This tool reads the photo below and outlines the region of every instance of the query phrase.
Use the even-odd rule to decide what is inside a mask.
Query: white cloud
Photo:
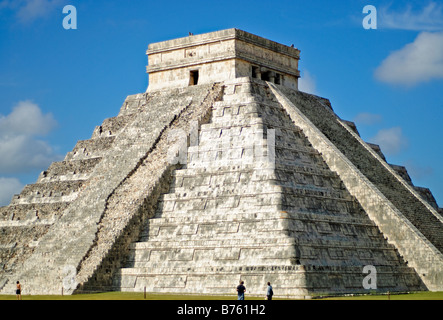
[[[412,160],[408,160],[405,164],[405,168],[406,167],[411,178],[418,179],[423,179],[431,176],[434,174],[434,170],[432,167],[428,166],[423,166],[419,164]]]
[[[0,115],[0,135],[4,136],[9,133],[14,135],[18,134],[37,135],[45,135],[51,131],[57,124],[51,113],[43,115],[38,105],[28,100],[19,102],[8,116],[4,116]]]
[[[430,33],[428,32],[422,32],[416,38],[413,43],[408,44],[401,49],[390,54],[375,71],[375,77],[380,81],[392,84],[397,84],[409,86],[415,85],[421,82],[426,82],[435,79],[443,79],[443,32]]]
[[[7,173],[25,172],[37,168],[47,167],[52,162],[59,158],[55,155],[53,150],[47,142],[35,139],[32,137],[25,135],[19,135],[15,136],[0,137],[0,153],[2,156],[0,159],[0,172]]]
[[[38,19],[46,17],[50,15],[56,8],[61,6],[67,0],[3,0],[0,4],[0,9],[7,8],[16,12],[16,17],[19,23],[30,23]]]
[[[391,11],[389,7],[381,7],[378,11],[378,25],[382,28],[407,30],[424,31],[436,31],[443,30],[443,4],[430,1],[428,5],[421,9],[421,11],[414,11],[410,4],[406,5],[402,12]]]
[[[60,156],[56,155],[50,145],[46,142],[38,138],[38,136],[46,135],[56,126],[56,122],[51,114],[44,115],[36,104],[29,101],[22,101],[17,104],[9,115],[5,116],[0,115],[0,173],[9,173],[25,172],[34,169],[46,167],[52,162],[60,158]]]
[[[300,91],[306,92],[311,94],[315,94],[316,92],[316,87],[315,78],[311,75],[309,71],[305,70],[304,69],[303,73],[299,79],[299,86],[298,86]]]
[[[14,194],[19,194],[23,188],[24,187],[17,178],[6,178],[0,177],[0,206],[5,206],[9,204]]]
[[[397,154],[401,151],[408,146],[408,142],[407,138],[403,135],[401,127],[394,127],[392,128],[379,130],[375,137],[368,140],[380,146],[383,153],[387,155],[392,155]]]
[[[382,121],[382,117],[381,115],[364,112],[363,113],[359,113],[354,119],[353,121],[357,124],[370,125],[376,124]]]

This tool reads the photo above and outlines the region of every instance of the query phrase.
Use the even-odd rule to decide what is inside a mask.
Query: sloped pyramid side
[[[424,286],[416,273],[401,259],[393,246],[387,243],[377,227],[368,217],[355,198],[350,195],[337,175],[328,168],[321,155],[311,144],[303,132],[292,120],[285,107],[275,98],[265,82],[245,78],[225,83],[223,100],[215,104],[210,124],[201,125],[199,145],[188,148],[189,160],[186,168],[174,172],[174,181],[168,193],[162,196],[155,217],[148,221],[143,236],[132,245],[126,265],[114,279],[114,288],[125,291],[173,292],[182,293],[232,294],[239,280],[244,280],[250,294],[262,295],[267,281],[271,281],[278,295],[297,297],[323,293],[364,292],[362,271],[365,264],[378,267],[379,291],[423,290]],[[276,140],[269,139],[274,131]]]
[[[443,219],[431,204],[426,201],[388,164],[368,145],[361,140],[358,134],[337,117],[322,99],[314,96],[280,88],[270,84],[275,98],[282,104],[294,120],[298,121],[303,125],[310,140],[317,150],[322,152],[323,157],[330,167],[339,174],[342,180],[352,195],[356,197],[369,216],[397,249],[411,267],[415,269],[429,290],[438,291],[443,290],[443,257],[442,253],[443,237]]]
[[[42,184],[65,180],[83,180],[72,184],[75,195],[42,226],[46,229],[27,235],[26,230],[42,227],[40,219],[10,220],[9,207],[1,210],[6,218],[1,227],[9,235],[0,249],[8,260],[9,272],[1,274],[0,293],[13,293],[15,281],[20,280],[29,294],[59,294],[63,288],[65,293],[116,289],[142,291],[146,286],[150,291],[194,293],[232,293],[238,280],[245,279],[250,293],[262,295],[267,281],[273,282],[282,296],[307,296],[318,293],[362,292],[362,266],[375,265],[378,272],[378,289],[394,291],[430,289],[441,290],[440,218],[432,208],[388,165],[326,106],[326,100],[249,78],[241,78],[230,82],[154,92],[129,97],[117,117],[105,126],[97,127],[93,136],[106,140],[80,142],[63,164],[56,164],[39,178]],[[168,154],[174,142],[168,139],[175,129],[179,129],[188,137],[194,134],[195,122],[200,133],[200,145],[188,148],[189,161],[184,168],[171,163]],[[42,201],[32,192],[24,196],[17,205],[24,206]],[[61,193],[55,195],[54,202],[68,199]],[[275,131],[275,151],[268,144]],[[269,167],[269,157],[275,155],[274,167]],[[63,167],[63,174],[57,177],[57,166]],[[93,160],[95,150],[99,150],[99,159]],[[69,172],[74,160],[77,169]],[[17,216],[27,216],[25,208]],[[107,131],[114,124],[120,129]]]
[[[247,282],[255,280],[261,287],[264,283],[263,274],[268,274],[272,279],[276,260],[281,271],[287,274],[288,288],[298,295],[304,295],[302,271],[295,263],[296,254],[292,239],[287,236],[285,230],[286,221],[279,209],[281,205],[280,188],[274,183],[275,175],[267,160],[267,143],[263,136],[265,129],[264,123],[257,115],[259,111],[256,100],[249,92],[239,92],[250,83],[247,78],[243,82],[223,83],[225,87],[223,100],[214,105],[211,122],[200,127],[199,144],[188,149],[187,168],[175,171],[173,184],[170,193],[163,195],[155,217],[149,220],[142,238],[132,246],[127,265],[115,279],[114,285],[125,291],[142,291],[146,286],[148,291],[216,294],[231,293],[243,272]]]
[[[19,279],[26,293],[31,294],[60,294],[64,288],[64,294],[72,293],[82,281],[76,280],[90,277],[101,262],[108,249],[107,246],[112,246],[134,213],[133,207],[143,206],[143,196],[140,202],[126,203],[128,211],[120,212],[123,216],[121,224],[111,222],[111,236],[107,236],[106,249],[101,249],[103,245],[98,237],[103,235],[103,225],[102,220],[106,218],[109,206],[109,201],[119,188],[141,165],[141,160],[150,155],[164,132],[169,130],[175,119],[185,110],[199,107],[218,90],[212,84],[188,89],[184,92],[179,89],[149,94],[141,94],[130,97],[125,102],[117,118],[121,119],[134,115],[117,134],[113,136],[112,147],[102,153],[102,158],[90,173],[88,181],[67,208],[61,212],[50,225],[47,231],[41,235],[22,263],[16,264],[9,273],[4,275],[2,293],[12,293],[15,287],[15,281]],[[151,177],[150,186],[155,186],[163,178],[162,172],[168,168],[157,168]],[[68,157],[89,158],[88,148],[75,149]],[[24,233],[19,234],[24,238],[23,247],[28,246],[29,237]],[[89,263],[83,269],[81,266],[87,258]],[[89,145],[95,142],[91,141],[83,143]],[[146,186],[138,185],[144,191]],[[92,249],[99,247],[98,253]],[[98,134],[103,133],[100,126]],[[82,269],[81,278],[78,274]]]
[[[32,253],[39,244],[40,240],[63,213],[76,199],[89,182],[96,166],[103,158],[108,150],[112,148],[115,138],[125,126],[133,120],[133,113],[126,112],[126,114],[104,120],[102,124],[96,127],[90,140],[79,140],[73,150],[67,154],[62,161],[52,163],[49,168],[40,174],[36,183],[25,186],[19,195],[14,196],[10,204],[0,209],[0,291],[7,282],[7,275],[11,276],[15,271],[19,270],[24,262]],[[140,101],[134,96],[129,96],[125,104],[132,104]]]

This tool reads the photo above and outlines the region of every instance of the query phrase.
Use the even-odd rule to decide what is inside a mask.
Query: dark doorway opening
[[[261,75],[261,80],[268,81],[270,81],[270,73],[269,71],[267,72],[262,72]]]
[[[190,71],[190,80],[189,85],[191,86],[196,85],[198,84],[199,76],[199,71],[197,70],[192,70],[194,71]]]

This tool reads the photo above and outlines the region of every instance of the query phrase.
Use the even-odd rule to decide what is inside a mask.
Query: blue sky
[[[75,145],[77,141],[90,138],[94,128],[106,118],[116,116],[127,95],[144,92],[148,84],[146,50],[149,43],[187,36],[189,31],[197,34],[235,27],[287,45],[293,44],[301,50],[301,89],[331,99],[335,111],[342,119],[355,121],[364,140],[381,145],[389,163],[406,166],[415,185],[429,187],[439,203],[443,207],[443,150],[442,146],[443,94],[443,1],[364,1],[356,0],[326,1],[230,1],[145,1],[4,0],[0,1],[0,205],[8,204],[13,193],[19,193],[25,184],[34,183],[40,173],[54,161],[61,160]],[[63,29],[64,5],[74,5],[77,11],[77,30]],[[377,29],[364,29],[362,23],[364,18],[363,7],[373,5],[377,10]]]

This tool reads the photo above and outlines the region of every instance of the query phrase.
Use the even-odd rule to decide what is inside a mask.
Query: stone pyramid
[[[235,286],[243,279],[250,295],[263,295],[267,281],[271,282],[278,297],[311,297],[315,295],[396,291],[443,290],[443,216],[430,191],[413,185],[405,168],[387,163],[379,147],[362,141],[354,124],[337,117],[327,99],[298,91],[298,63],[300,51],[237,29],[229,29],[152,44],[148,48],[149,87],[145,93],[128,96],[117,116],[106,120],[94,130],[91,139],[79,142],[63,161],[54,163],[6,207],[0,208],[0,294],[12,294],[17,280],[22,283],[24,292],[34,294],[67,294],[113,290],[193,294],[235,294]]]

